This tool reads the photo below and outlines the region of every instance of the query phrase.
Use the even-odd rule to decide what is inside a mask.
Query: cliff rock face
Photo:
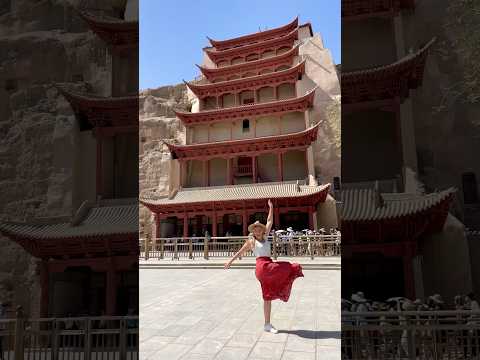
[[[86,2],[84,1],[43,0],[34,2],[23,0],[1,2],[0,8],[0,101],[0,199],[0,220],[24,221],[33,218],[69,215],[73,212],[72,197],[73,166],[78,126],[70,106],[55,88],[54,83],[67,83],[76,88],[90,91],[106,96],[108,89],[108,67],[105,44],[92,33],[73,10]],[[10,300],[15,305],[22,305],[29,315],[38,315],[39,295],[37,261],[15,243],[0,235],[0,300]],[[111,9],[115,0],[104,0],[96,2],[96,9]]]
[[[162,195],[166,195],[169,189],[170,155],[167,148],[163,143],[164,140],[177,140],[184,143],[185,131],[184,126],[175,116],[174,109],[188,110],[191,104],[187,98],[187,90],[184,84],[172,86],[166,86],[155,89],[144,90],[140,94],[140,123],[139,185],[140,191],[154,191]],[[140,206],[140,230],[141,234],[150,233],[152,222],[150,210]]]

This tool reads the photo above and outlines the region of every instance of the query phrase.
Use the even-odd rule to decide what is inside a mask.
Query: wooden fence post
[[[189,238],[189,259],[193,259],[193,245],[192,240],[193,239]]]
[[[208,260],[209,258],[209,251],[208,247],[209,239],[207,236],[205,236],[204,241],[204,259]]]
[[[308,240],[308,244],[307,246],[310,252],[311,260],[314,260],[314,246],[312,246],[312,243],[311,238],[309,235],[307,242]]]
[[[119,337],[120,335],[119,352],[120,352],[119,357],[120,360],[126,360],[127,356],[127,334],[126,321],[127,320],[124,319],[120,320],[120,330]]]
[[[165,241],[164,239],[160,239],[160,259],[164,259],[164,241]]]
[[[178,260],[179,259],[178,254],[178,239],[175,239],[174,242],[174,251],[173,258]]]
[[[85,360],[89,360],[91,359],[92,347],[92,337],[91,332],[92,326],[91,322],[93,321],[89,318],[86,318],[85,321],[85,340],[84,338],[85,344],[85,352],[84,356]]]
[[[16,313],[15,335],[14,346],[14,360],[24,360],[24,338],[25,322],[23,310],[22,306],[17,306]]]
[[[149,239],[148,235],[145,237],[144,244],[145,260],[148,260],[149,258]]]

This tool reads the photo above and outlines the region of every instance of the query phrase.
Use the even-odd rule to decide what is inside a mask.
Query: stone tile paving
[[[304,270],[305,277],[295,281],[289,302],[274,301],[272,305],[272,323],[280,330],[278,335],[263,332],[263,305],[260,287],[252,269],[232,269],[228,270],[214,269],[140,269],[140,359],[173,360],[208,360],[212,359],[235,360],[249,359],[316,360],[340,359],[340,271]]]

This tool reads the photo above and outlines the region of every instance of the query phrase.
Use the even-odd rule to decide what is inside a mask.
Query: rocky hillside
[[[166,194],[168,190],[169,163],[170,155],[168,150],[162,141],[168,139],[177,139],[183,142],[185,134],[184,128],[180,121],[175,117],[174,109],[188,110],[191,106],[187,96],[187,90],[184,84],[162,87],[155,89],[151,89],[145,90],[140,93],[140,126],[139,185],[140,191],[148,190],[152,190],[160,194]],[[140,229],[141,233],[150,233],[151,227],[151,213],[141,205],[140,210]]]
[[[75,128],[77,124],[69,105],[54,87],[54,83],[65,83],[104,95],[108,88],[108,77],[105,44],[90,32],[74,10],[84,4],[84,0],[43,0],[37,1],[17,0],[1,2],[0,7],[0,185],[0,220],[24,221],[31,218],[70,215],[74,210],[72,204],[73,158],[76,146]],[[15,305],[23,305],[28,313],[34,315],[39,312],[32,304],[38,304],[39,290],[36,262],[20,247],[0,235],[0,301],[9,300]],[[102,0],[96,2],[96,9],[115,9],[118,5],[116,0]]]

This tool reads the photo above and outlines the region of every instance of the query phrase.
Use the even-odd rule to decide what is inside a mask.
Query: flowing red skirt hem
[[[283,261],[274,261],[269,257],[260,257],[256,259],[256,267],[255,274],[261,285],[263,298],[265,300],[276,300],[278,299],[287,302],[290,296],[292,286],[295,279],[299,277],[303,277],[302,268],[300,264]]]

